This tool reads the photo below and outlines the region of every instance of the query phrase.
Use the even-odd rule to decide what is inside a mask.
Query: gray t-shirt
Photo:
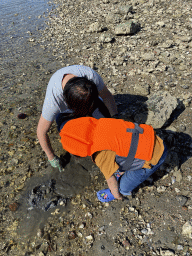
[[[64,75],[68,74],[72,74],[78,77],[85,77],[95,83],[98,89],[98,91],[101,91],[104,87],[104,83],[102,79],[95,71],[88,67],[80,65],[75,65],[71,66],[65,67],[55,72],[51,78],[48,84],[45,98],[42,111],[42,116],[48,121],[54,121],[57,115],[68,110],[68,107],[63,97],[62,80]]]

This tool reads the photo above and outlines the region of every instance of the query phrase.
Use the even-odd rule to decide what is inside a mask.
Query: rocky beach
[[[0,255],[27,256],[74,256],[97,255],[114,256],[118,255],[139,256],[155,255],[172,256],[192,256],[192,103],[192,2],[177,0],[108,0],[70,1],[57,0],[49,3],[51,10],[37,17],[47,25],[34,31],[27,31],[24,44],[15,51],[10,46],[18,39],[11,36],[7,47],[1,48],[0,83],[1,100],[0,105],[0,150]],[[168,148],[168,156],[164,165],[125,200],[102,203],[97,200],[96,192],[108,186],[102,174],[89,158],[78,161],[63,151],[56,125],[51,126],[50,137],[55,153],[62,158],[66,166],[63,173],[50,167],[37,139],[36,132],[48,82],[53,73],[61,67],[77,64],[89,66],[100,74],[108,88],[114,96],[118,109],[118,118],[152,125],[159,136],[163,138]]]

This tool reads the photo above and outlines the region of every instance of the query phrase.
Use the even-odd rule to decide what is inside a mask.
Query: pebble
[[[179,182],[181,182],[182,178],[182,174],[180,170],[173,172],[173,176],[177,177],[176,178],[176,181]]]
[[[183,250],[185,248],[181,245],[177,245],[177,250]]]
[[[37,237],[42,238],[44,234],[44,233],[43,229],[38,229],[37,233]]]
[[[24,113],[20,113],[19,115],[18,113],[18,118],[20,119],[24,119],[28,116]]]
[[[176,198],[180,205],[183,206],[185,205],[188,199],[187,197],[181,195],[177,195],[179,196],[176,196]]]
[[[71,240],[75,239],[77,236],[76,232],[74,231],[69,231],[68,235],[68,239]]]
[[[175,192],[178,193],[180,193],[180,189],[176,188],[175,187]]]
[[[157,192],[160,193],[165,192],[166,188],[165,186],[160,186],[158,187],[157,188]]]
[[[130,249],[130,243],[126,240],[125,239],[122,243],[125,249],[128,250]]]
[[[91,235],[84,237],[87,239],[85,240],[92,241],[93,240],[93,236]]]
[[[19,205],[17,202],[15,202],[9,205],[9,209],[12,211],[16,211],[18,209]]]
[[[176,181],[176,177],[174,176],[172,176],[171,179],[171,184],[173,185]]]
[[[85,227],[85,224],[83,223],[79,225],[79,228],[82,229]]]
[[[160,250],[160,255],[165,256],[174,256],[175,254],[173,251],[169,250]]]

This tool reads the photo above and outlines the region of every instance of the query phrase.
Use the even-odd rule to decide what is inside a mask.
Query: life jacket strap
[[[140,126],[136,123],[134,123],[136,128],[132,129],[127,128],[126,132],[131,132],[132,134],[132,138],[129,152],[125,162],[122,167],[122,171],[126,171],[129,170],[134,160],[138,145],[139,139],[139,134],[143,134],[143,128],[139,127]]]

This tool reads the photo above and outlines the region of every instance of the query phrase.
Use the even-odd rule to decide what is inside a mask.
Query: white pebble
[[[175,192],[178,193],[181,191],[177,188],[175,188]]]

